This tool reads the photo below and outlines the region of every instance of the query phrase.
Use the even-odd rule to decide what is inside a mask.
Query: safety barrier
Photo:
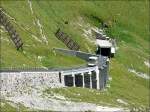
[[[0,24],[4,26],[7,32],[8,32],[11,39],[15,45],[17,49],[17,50],[22,49],[23,45],[23,43],[19,35],[16,31],[13,26],[10,22],[7,17],[4,13],[4,10],[3,12],[1,8],[0,11]]]
[[[62,32],[59,28],[55,34],[55,36],[65,44],[69,49],[73,50],[77,50],[78,51],[80,47],[77,43],[78,42],[73,41],[67,34],[63,32]]]

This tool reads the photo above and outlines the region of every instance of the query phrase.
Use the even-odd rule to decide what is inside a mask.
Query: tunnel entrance
[[[101,48],[99,46],[96,52],[96,54],[103,55],[101,56],[106,56],[110,57],[111,53],[111,48]]]
[[[111,52],[111,49],[109,48],[101,48],[101,55],[104,56],[110,56]]]

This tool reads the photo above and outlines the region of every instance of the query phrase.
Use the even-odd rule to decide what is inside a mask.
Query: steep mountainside
[[[79,44],[81,48],[80,50],[83,51],[94,53],[96,48],[94,42],[94,38],[92,34],[92,28],[97,29],[95,28],[100,27],[100,22],[105,22],[110,26],[106,31],[109,36],[113,38],[116,38],[118,47],[117,53],[110,63],[110,76],[112,79],[109,83],[110,87],[109,87],[104,91],[99,94],[99,91],[94,90],[94,93],[88,89],[79,88],[59,89],[51,89],[46,92],[53,91],[70,98],[76,98],[77,100],[81,99],[82,101],[89,102],[93,102],[99,104],[106,104],[119,105],[124,107],[141,106],[148,107],[149,103],[149,66],[150,68],[149,59],[149,35],[150,37],[149,28],[149,0],[139,1],[71,1],[41,1],[25,1],[1,1],[1,6],[4,10],[7,16],[16,29],[23,41],[24,42],[23,51],[17,51],[15,47],[10,39],[8,34],[2,25],[0,29],[1,33],[1,50],[0,54],[1,60],[1,68],[20,67],[43,67],[53,68],[58,67],[62,68],[67,67],[78,66],[86,64],[83,60],[77,58],[64,55],[53,51],[53,47],[67,48],[64,44],[55,37],[55,33],[59,27],[60,28],[69,35],[74,40]],[[117,99],[121,99],[127,102],[127,105],[119,103]],[[73,92],[81,94],[80,96],[74,96]]]

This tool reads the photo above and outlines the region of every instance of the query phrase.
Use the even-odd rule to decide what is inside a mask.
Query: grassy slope
[[[26,66],[33,67],[37,66],[38,67],[42,66],[51,67],[70,66],[78,65],[80,64],[84,64],[85,62],[77,58],[73,57],[65,56],[61,54],[56,54],[56,57],[52,49],[54,47],[59,47],[66,48],[64,44],[57,40],[54,34],[56,31],[58,27],[56,22],[54,22],[53,18],[50,16],[53,14],[46,14],[49,12],[45,12],[44,7],[43,9],[39,8],[43,5],[47,5],[47,3],[42,3],[40,6],[38,2],[34,2],[33,5],[34,15],[31,15],[31,12],[27,1],[18,2],[10,1],[5,1],[7,2],[2,2],[2,5],[8,14],[14,18],[15,18],[16,22],[16,23],[12,21],[12,22],[16,28],[20,35],[24,43],[24,52],[26,53],[17,52],[15,48],[13,47],[12,43],[6,46],[4,41],[2,40],[1,54],[2,66],[3,67],[11,67],[9,66],[18,67],[22,67],[24,63]],[[34,20],[36,23],[37,19],[35,18],[38,18],[43,27],[43,29],[48,41],[48,45],[45,45],[45,42],[40,42],[36,40],[32,37],[32,33],[33,34],[42,40],[41,37],[40,31],[38,25],[34,25],[33,22]],[[38,60],[37,56],[43,56],[45,57],[41,62]],[[19,59],[17,60],[19,61],[12,63],[14,59]],[[26,29],[29,28],[29,30],[25,30],[21,28],[21,26]],[[21,4],[18,7],[17,4]],[[18,14],[16,12],[19,10]],[[24,13],[25,14],[27,15],[25,17]],[[59,21],[61,20],[56,20]]]
[[[17,25],[14,23],[22,38],[26,45],[31,45],[32,47],[25,46],[26,55],[23,55],[22,53],[15,51],[11,44],[8,45],[4,45],[2,40],[2,49],[1,53],[2,59],[2,66],[6,67],[11,65],[14,66],[24,64],[32,66],[38,65],[36,66],[51,66],[56,67],[60,66],[69,65],[84,63],[80,60],[74,61],[74,58],[63,56],[60,57],[58,53],[59,61],[54,55],[51,50],[52,47],[61,47],[66,48],[63,44],[55,38],[54,33],[58,27],[60,27],[69,34],[81,45],[81,50],[88,51],[85,42],[94,50],[94,46],[92,45],[86,40],[81,35],[81,31],[79,26],[74,28],[71,23],[76,22],[77,17],[82,16],[86,22],[96,25],[100,19],[112,23],[112,27],[108,31],[109,35],[117,38],[118,44],[119,49],[116,55],[115,59],[112,59],[110,72],[112,79],[111,83],[111,88],[108,89],[108,91],[94,97],[92,92],[91,94],[88,89],[79,89],[71,88],[63,90],[64,89],[59,90],[60,93],[72,98],[76,97],[70,93],[68,96],[67,91],[80,93],[82,97],[79,96],[79,99],[83,99],[83,101],[96,102],[96,103],[100,102],[117,104],[116,99],[118,98],[122,99],[126,101],[130,104],[135,103],[136,106],[142,105],[147,106],[149,105],[148,98],[149,91],[148,86],[148,80],[142,79],[136,76],[132,73],[128,73],[128,68],[133,68],[138,71],[149,74],[148,67],[144,63],[145,60],[148,60],[149,55],[148,54],[149,30],[148,5],[148,1],[131,1],[133,2],[126,1],[122,2],[112,1],[96,1],[92,2],[78,1],[79,2],[71,1],[72,2],[65,1],[61,2],[59,1],[53,2],[55,1],[32,1],[34,15],[32,15],[27,1],[21,2],[17,1],[17,2],[10,1],[8,2],[2,2],[2,5],[7,12],[13,17],[16,18]],[[44,30],[45,34],[48,38],[49,44],[47,45],[38,42],[31,37],[31,33],[27,31],[22,30],[17,24],[22,25],[25,27],[30,27],[30,31],[34,34],[40,38],[39,30],[37,26],[32,23],[36,18],[37,16],[40,20],[41,24],[44,26]],[[38,55],[46,57],[41,63],[37,58]],[[15,58],[19,59],[12,65],[12,60],[17,59]],[[68,21],[70,23],[68,25],[64,24],[64,21]],[[117,22],[113,22],[114,18]],[[85,92],[88,95],[84,96]],[[36,44],[36,47],[32,46]]]
[[[10,103],[11,103],[13,102],[9,102],[2,100],[1,100],[0,104],[0,108],[1,112],[10,112],[23,111],[28,111],[28,108],[25,107],[21,104],[13,104],[13,105],[17,106],[15,105],[19,106],[16,108],[10,105]]]

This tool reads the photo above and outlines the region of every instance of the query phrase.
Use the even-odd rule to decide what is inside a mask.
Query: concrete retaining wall
[[[71,50],[58,48],[55,48],[53,49],[67,55],[74,56],[78,57],[88,62],[89,61],[89,57],[94,56],[98,57],[98,66],[99,68],[103,68],[104,66],[108,66],[106,64],[108,57],[94,54],[86,53],[84,52]]]
[[[94,54],[86,53],[84,52],[71,50],[58,48],[54,48],[54,50],[58,51],[71,56],[75,56],[87,61],[89,60],[89,57],[93,56],[97,56]]]

